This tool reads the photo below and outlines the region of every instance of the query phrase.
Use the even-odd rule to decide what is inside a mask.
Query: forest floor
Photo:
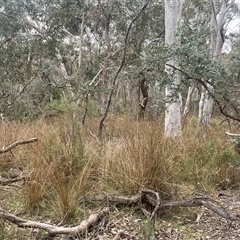
[[[0,229],[2,232],[0,235],[1,240],[15,239],[20,240],[27,239],[31,240],[36,239],[60,239],[67,240],[74,239],[113,240],[130,239],[134,240],[141,239],[153,239],[174,240],[181,239],[185,240],[196,239],[239,239],[240,233],[240,221],[236,221],[230,222],[208,209],[204,207],[194,207],[174,209],[168,209],[162,216],[157,216],[153,228],[149,219],[141,212],[140,208],[123,206],[125,207],[111,206],[109,215],[105,216],[99,223],[92,228],[86,236],[62,235],[57,235],[53,237],[48,236],[43,230],[35,229],[23,229],[12,223],[5,221],[0,222]],[[29,211],[23,211],[23,206],[19,200],[21,197],[22,192],[21,190],[23,183],[19,182],[5,186],[0,186],[0,197],[1,207],[22,218],[50,224],[57,225],[61,220],[52,219],[39,212],[35,214]],[[236,217],[240,216],[240,190],[224,190],[212,194],[211,197],[223,206],[229,214]],[[75,221],[71,226],[77,225]]]

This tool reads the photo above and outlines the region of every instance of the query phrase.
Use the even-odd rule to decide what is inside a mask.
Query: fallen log
[[[156,213],[160,208],[169,207],[194,207],[203,206],[208,209],[220,216],[230,221],[240,220],[237,216],[231,216],[218,202],[214,200],[209,197],[196,197],[188,199],[181,200],[177,200],[161,201],[158,193],[151,190],[144,189],[146,190],[142,190],[140,194],[128,196],[88,196],[84,197],[83,201],[102,201],[106,200],[108,203],[124,205],[129,205],[133,204],[146,203],[152,206],[154,209],[150,216],[152,220]]]
[[[20,227],[25,228],[34,228],[41,229],[47,231],[50,235],[63,234],[74,234],[79,233],[83,234],[87,232],[90,227],[95,224],[104,216],[109,212],[109,208],[107,207],[99,211],[90,215],[87,220],[83,220],[80,224],[80,225],[73,227],[62,227],[44,223],[35,221],[28,220],[18,217],[15,215],[8,212],[1,208],[0,209],[0,218],[1,218],[17,225]]]

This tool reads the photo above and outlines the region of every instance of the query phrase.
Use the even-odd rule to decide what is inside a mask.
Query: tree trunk
[[[104,121],[102,120],[108,111],[108,92],[107,90],[109,86],[109,74],[108,69],[110,64],[111,52],[111,47],[112,49],[109,33],[110,23],[111,15],[109,12],[106,18],[105,29],[105,39],[107,44],[107,48],[106,57],[104,63],[102,74],[101,83],[102,90],[101,97],[101,117],[100,121],[99,128],[98,136],[101,138],[103,137],[104,127],[105,129]]]
[[[181,106],[180,95],[176,93],[175,89],[178,89],[180,82],[180,78],[179,74],[166,65],[165,67],[166,71],[169,76],[169,79],[171,79],[171,83],[166,87],[165,92],[166,98],[167,100],[165,114],[165,135],[170,138],[181,137],[182,128],[181,125]],[[183,1],[173,1],[169,0],[165,2],[165,41],[166,45],[180,44],[175,34],[176,31],[180,24]],[[167,63],[174,66],[178,66],[177,60],[178,59],[174,58],[167,62]]]
[[[192,108],[192,100],[194,95],[196,95],[197,89],[197,88],[193,82],[192,81],[192,85],[188,88],[188,92],[186,101],[183,112],[182,117],[182,128],[184,127],[186,120],[187,117]]]
[[[139,85],[143,98],[141,102],[139,102],[139,109],[138,116],[138,120],[144,119],[146,107],[148,102],[148,85],[146,84],[146,80],[144,74],[142,73],[140,73]]]
[[[131,98],[130,96],[131,102],[131,112],[135,119],[136,118],[137,120],[138,111],[138,107],[140,100],[140,90],[139,85],[137,81],[138,80],[134,81],[131,85]]]
[[[84,26],[85,16],[83,13],[82,20],[82,21],[80,29],[80,38],[78,42],[79,48],[78,64],[78,73],[81,80],[82,74],[82,48],[83,36]]]
[[[210,26],[211,39],[212,59],[214,61],[219,61],[219,60],[221,56],[222,47],[224,42],[224,35],[223,31],[224,23],[224,19],[226,15],[227,12],[232,5],[234,1],[221,1],[221,4],[220,9],[218,13],[216,11],[216,2],[217,1],[213,0],[211,1],[212,7],[212,12]],[[198,120],[199,124],[203,124],[205,126],[209,126],[211,122],[213,106],[213,102],[214,102],[212,98],[206,90],[207,89],[203,89],[202,91],[201,98],[202,98],[199,104],[199,118]],[[209,90],[213,92],[213,87],[208,84],[207,85]]]

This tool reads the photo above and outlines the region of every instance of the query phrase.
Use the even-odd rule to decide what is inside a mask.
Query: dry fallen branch
[[[208,197],[199,197],[195,198],[177,201],[164,201],[160,204],[159,208],[166,207],[192,207],[203,206],[222,217],[228,220],[232,221],[236,220],[240,220],[238,217],[233,216],[229,215],[227,211],[219,204],[215,201]],[[144,197],[148,203],[149,202],[152,206],[157,206],[158,203],[152,198],[147,194],[145,194]]]
[[[98,222],[101,218],[109,212],[109,208],[105,208],[97,212],[90,215],[88,219],[82,221],[80,225],[79,226],[71,227],[61,227],[49,224],[34,221],[28,220],[26,220],[8,212],[1,208],[0,209],[0,218],[1,218],[17,225],[20,227],[25,228],[34,228],[41,229],[47,231],[50,235],[63,234],[65,234],[86,233],[90,226],[91,226]]]
[[[240,137],[240,134],[237,134],[228,132],[224,132],[225,135],[233,137]]]
[[[233,216],[230,215],[221,205],[212,199],[208,197],[198,197],[190,199],[175,201],[170,200],[168,201],[161,201],[158,193],[150,190],[143,190],[140,194],[136,195],[128,196],[94,196],[86,197],[85,196],[84,201],[103,201],[105,200],[109,202],[109,203],[126,205],[133,204],[137,204],[141,202],[144,202],[151,205],[154,209],[152,213],[151,214],[151,219],[155,216],[156,212],[161,208],[166,207],[192,207],[203,206],[222,217],[230,221],[239,220],[240,220],[240,218]],[[155,197],[151,196],[154,195]]]
[[[4,185],[3,186],[17,182],[21,181],[26,179],[27,178],[23,176],[23,177],[14,178],[10,179],[5,179],[0,177],[0,185]]]
[[[116,204],[125,205],[136,204],[140,202],[141,200],[141,196],[140,194],[138,195],[120,196],[115,195],[109,196],[98,195],[98,196],[93,195],[91,196],[86,196],[81,199],[81,201],[87,201],[85,202],[94,201],[104,201]]]
[[[6,147],[4,147],[1,149],[0,150],[0,154],[5,153],[9,151],[19,145],[24,144],[30,143],[34,142],[38,140],[37,138],[31,138],[29,139],[17,141],[13,143]]]
[[[151,214],[150,220],[151,218],[151,221],[154,217],[160,206],[161,202],[160,197],[158,192],[155,192],[151,190],[145,190],[147,189],[143,190],[142,189],[142,194],[150,194],[148,193],[155,195],[156,197],[155,204],[156,202],[155,207],[152,213]]]

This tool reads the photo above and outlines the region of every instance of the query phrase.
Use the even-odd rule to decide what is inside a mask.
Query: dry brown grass
[[[35,143],[19,146],[13,149],[11,153],[2,154],[0,160],[0,166],[1,172],[6,172],[6,177],[8,171],[14,166],[19,166],[29,173],[30,177],[26,182],[23,189],[23,200],[28,208],[32,209],[37,206],[41,206],[43,200],[49,202],[50,207],[57,208],[53,210],[59,215],[69,218],[73,216],[78,206],[79,197],[88,191],[92,186],[90,177],[93,172],[93,164],[95,160],[91,154],[85,152],[85,144],[82,139],[80,125],[69,116],[63,116],[63,119],[55,119],[55,121],[47,122],[43,119],[33,123],[14,123],[10,122],[2,123],[1,128],[2,132],[5,132],[4,137],[0,143],[2,147],[10,144],[17,140],[21,140],[36,136],[39,140]],[[86,145],[90,145],[89,141]]]
[[[142,121],[138,122],[127,116],[122,118],[110,116],[106,124],[107,128],[104,141],[100,143],[85,129],[80,128],[80,119],[69,116],[63,116],[47,122],[42,119],[32,123],[0,122],[0,131],[4,133],[0,139],[0,146],[6,146],[15,141],[35,137],[39,138],[38,142],[25,145],[18,146],[10,152],[0,155],[0,171],[7,176],[9,169],[14,166],[20,166],[30,173],[30,177],[24,185],[22,199],[29,209],[42,208],[58,217],[69,219],[74,217],[79,208],[79,197],[89,193],[101,193],[134,194],[143,188],[149,188],[160,192],[162,198],[176,197],[180,191],[195,191],[200,189],[209,190],[218,187],[228,187],[239,186],[240,176],[238,168],[239,158],[232,146],[222,134],[222,127],[216,124],[208,131],[196,127],[196,120],[192,119],[184,129],[183,139],[172,141],[164,137],[162,123],[150,121]],[[97,120],[87,120],[92,130],[97,129]]]
[[[106,148],[106,154],[104,159],[102,159],[101,166],[105,181],[109,183],[112,188],[117,189],[121,192],[130,193],[136,193],[142,188],[149,188],[169,194],[169,189],[166,188],[173,181],[172,163],[173,165],[172,157],[175,150],[175,144],[167,139],[163,136],[162,127],[158,123],[148,122],[147,121],[137,122],[130,121],[124,123],[123,134],[119,133],[117,134],[124,137],[114,138],[107,143]]]

